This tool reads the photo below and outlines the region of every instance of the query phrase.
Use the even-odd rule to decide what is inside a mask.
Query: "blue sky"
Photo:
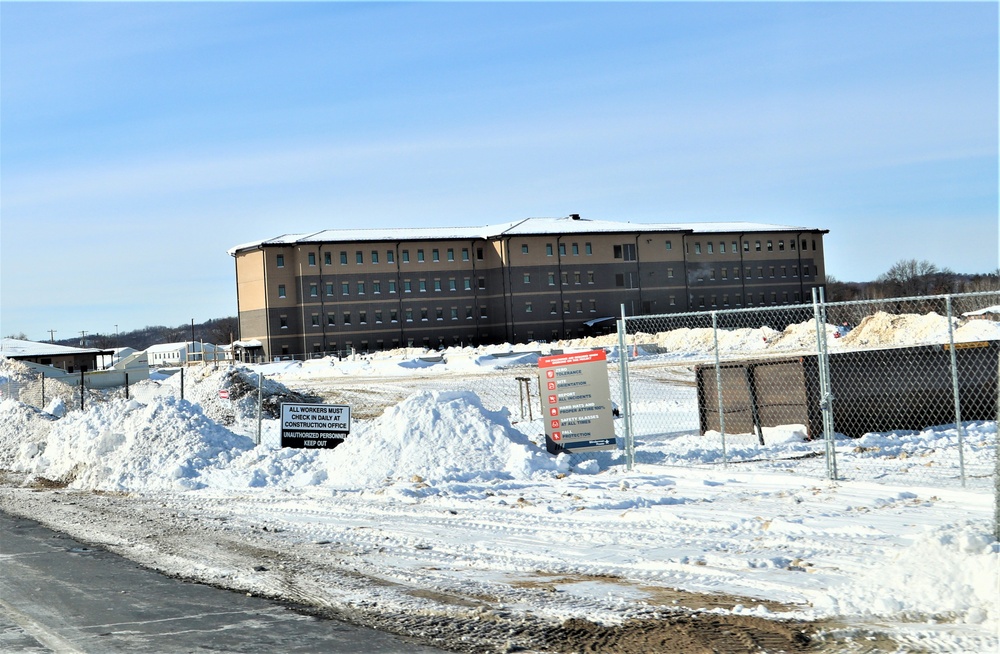
[[[280,3],[2,3],[0,17],[0,333],[61,338],[162,324],[173,326],[236,314],[234,263],[225,250],[237,244],[283,234],[344,227],[463,226],[578,213],[587,218],[641,222],[756,221],[827,228],[827,272],[842,280],[870,280],[903,257],[925,259],[961,272],[987,272],[998,267],[998,5],[994,3]]]

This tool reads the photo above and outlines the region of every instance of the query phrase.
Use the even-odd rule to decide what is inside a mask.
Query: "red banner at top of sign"
[[[539,368],[551,367],[582,364],[606,360],[606,353],[603,349],[590,351],[566,354],[553,355],[540,357],[538,361]]]

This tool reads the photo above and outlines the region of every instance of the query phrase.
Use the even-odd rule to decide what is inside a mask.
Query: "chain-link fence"
[[[992,486],[995,482],[1000,341],[996,319],[1000,308],[1000,292],[829,303],[818,297],[814,304],[625,318],[622,340],[630,350],[627,366],[625,439],[635,445],[635,462],[686,465],[735,465],[764,462],[773,468],[832,478],[878,480],[926,485]]]

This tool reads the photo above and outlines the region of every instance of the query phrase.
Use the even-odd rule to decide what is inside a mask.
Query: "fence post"
[[[45,375],[42,371],[41,378],[41,407],[39,407],[44,409],[46,405],[45,398]]]
[[[994,499],[994,536],[995,540],[1000,541],[1000,354],[998,354],[998,377],[997,416],[996,414],[998,429],[995,439]]]
[[[634,463],[634,441],[632,433],[630,393],[628,374],[628,363],[627,348],[625,340],[627,330],[626,326],[625,305],[621,303],[621,318],[618,322],[619,359],[622,405],[621,410],[625,444],[626,470],[632,471]]]
[[[262,394],[263,374],[258,372],[258,383],[257,406],[257,426],[255,444],[260,446],[261,440],[262,407]]]
[[[179,372],[180,376],[180,399],[183,400],[184,398],[184,376],[185,368],[181,367]]]
[[[828,478],[835,481],[838,477],[834,443],[833,398],[831,388],[828,352],[826,340],[826,323],[824,290],[821,286],[812,288],[814,315],[816,323],[817,347],[817,365],[819,378],[820,400],[820,405],[823,427]]]
[[[719,415],[719,422],[721,438],[723,463],[724,467],[728,467],[726,443],[726,438],[723,395],[722,387],[717,322],[717,311],[711,311],[713,335],[713,344],[715,359],[715,372],[717,396]]]
[[[80,390],[80,408],[82,412],[85,408],[85,371],[81,369]]]
[[[958,435],[959,461],[961,482],[963,489],[966,485],[966,478],[964,462],[964,430],[961,415],[961,407],[957,367],[957,356],[955,346],[952,319],[952,307],[951,296],[947,295],[945,299],[947,316],[951,373],[955,416],[955,423]]]
[[[130,399],[129,396],[129,374],[128,372],[124,372],[125,388],[125,398],[126,400]]]

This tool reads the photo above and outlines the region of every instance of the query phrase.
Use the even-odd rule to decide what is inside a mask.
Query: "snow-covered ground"
[[[997,438],[995,421],[966,423],[964,458],[968,469],[988,472],[965,489],[957,484],[914,484],[911,466],[955,467],[955,425],[838,440],[840,470],[879,470],[878,483],[849,473],[839,482],[826,481],[821,447],[794,428],[768,432],[763,447],[753,439],[733,439],[725,466],[711,437],[690,429],[639,437],[636,466],[628,471],[620,452],[550,456],[540,444],[541,422],[523,418],[520,407],[496,407],[476,393],[511,367],[533,364],[540,353],[537,346],[396,352],[338,361],[282,362],[247,368],[189,371],[183,401],[173,396],[177,378],[146,382],[147,392],[66,412],[57,399],[45,412],[9,399],[0,402],[0,468],[25,475],[29,484],[65,487],[55,497],[76,497],[67,490],[104,491],[103,501],[128,502],[151,521],[170,516],[187,527],[193,519],[235,536],[266,536],[291,552],[319,550],[380,583],[290,592],[261,570],[233,569],[231,559],[170,554],[135,535],[110,543],[126,554],[177,574],[253,592],[288,595],[338,608],[373,604],[391,612],[470,611],[469,605],[445,607],[440,597],[460,598],[544,620],[584,619],[607,625],[686,608],[776,619],[831,620],[827,636],[842,643],[878,637],[887,651],[994,652],[1000,645],[1000,545],[991,537],[994,500],[991,481]],[[359,384],[387,401],[384,411],[354,421],[352,433],[336,450],[278,449],[276,420],[265,420],[256,446],[256,375],[266,375],[265,394],[329,392]],[[691,424],[691,384],[649,378],[663,390],[661,400],[636,408]],[[683,344],[678,333],[659,337],[677,362],[705,354],[704,335],[690,329]],[[731,353],[778,345],[786,334],[731,334]],[[998,323],[968,322],[966,340],[998,337]],[[667,590],[733,598],[698,607]],[[610,347],[617,357],[613,340],[556,344],[561,348]],[[940,320],[927,332],[926,339],[940,338]],[[0,506],[17,506],[10,488]],[[218,399],[222,388],[232,390],[230,400]],[[32,517],[58,523],[53,514]],[[903,342],[920,341],[912,330]]]

